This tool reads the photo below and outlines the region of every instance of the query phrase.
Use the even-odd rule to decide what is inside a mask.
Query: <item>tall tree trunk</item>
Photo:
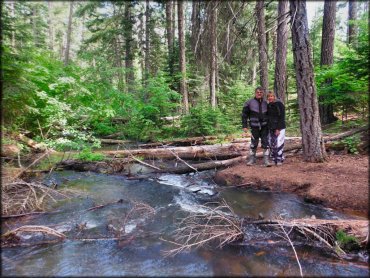
[[[271,34],[272,36],[272,60],[274,61],[276,58],[277,41],[277,28],[273,30]]]
[[[290,12],[292,20],[292,38],[293,52],[296,75],[296,79],[298,94],[298,100],[300,115],[300,127],[302,135],[302,140],[303,156],[305,161],[314,162],[323,162],[326,158],[326,153],[324,143],[322,136],[321,126],[319,116],[319,111],[314,76],[313,64],[311,54],[311,46],[309,40],[309,32],[307,20],[306,5],[306,1],[302,0],[290,0]]]
[[[285,97],[287,76],[286,69],[287,50],[288,36],[287,14],[289,10],[289,3],[287,0],[283,0],[278,2],[278,15],[277,38],[276,57],[275,70],[274,87],[274,91],[276,95],[281,101],[285,103]]]
[[[53,22],[52,17],[53,19],[52,12],[52,1],[48,1],[48,17],[47,22],[48,26],[49,44],[49,49],[52,51],[54,51],[54,31]]]
[[[194,54],[194,57],[197,57],[197,49],[199,44],[200,26],[200,2],[199,0],[195,0],[192,2],[192,6],[191,25],[191,39],[190,37],[191,48]]]
[[[133,52],[133,24],[134,24],[132,16],[132,1],[131,3],[130,1],[125,3],[125,16],[124,14],[125,22],[124,30],[125,40],[125,48],[126,52],[125,61],[125,74],[126,88],[127,92],[132,92],[133,88],[134,78],[134,72],[133,61],[134,57]]]
[[[211,47],[209,63],[210,69],[209,86],[210,88],[210,103],[212,108],[215,109],[216,107],[216,79],[217,57],[217,35],[216,31],[217,27],[217,8],[218,2],[216,1],[211,1],[209,5],[209,14],[210,18],[209,18],[210,40],[210,49]]]
[[[332,66],[333,62],[334,44],[335,34],[336,6],[337,1],[326,0],[324,4],[324,11],[322,31],[321,57],[320,64],[322,66]],[[336,119],[333,112],[333,104],[324,104],[325,100],[325,96],[319,96],[320,105],[319,103],[320,120],[322,125],[331,123],[335,121]],[[332,80],[330,79],[325,81],[329,85],[331,84]]]
[[[34,3],[34,4],[32,8],[32,28],[34,43],[35,46],[38,47],[40,46],[39,35],[39,31],[37,27],[37,21],[38,13],[36,5],[38,3]]]
[[[166,31],[167,35],[168,55],[168,64],[170,76],[172,76],[174,72],[173,66],[174,60],[173,41],[174,40],[172,26],[173,28],[172,21],[174,20],[173,11],[173,7],[172,9],[173,2],[170,0],[166,2]]]
[[[12,1],[8,4],[10,4],[10,10],[13,24],[14,24],[15,20],[15,1]],[[11,33],[11,45],[14,50],[16,45],[15,40],[15,30],[14,25],[13,25],[13,29]]]
[[[139,16],[139,23],[138,27],[139,31],[139,39],[138,37],[139,45],[140,64],[141,75],[141,79],[143,86],[145,83],[145,60],[144,41],[145,41],[144,36],[145,31],[144,30],[144,21],[143,16],[141,13]]]
[[[257,83],[257,62],[255,61],[253,62],[252,75],[252,86],[255,87]]]
[[[265,26],[264,4],[263,0],[256,2],[257,27],[258,37],[259,58],[260,78],[260,83],[264,90],[268,90],[268,66],[266,37]]]
[[[350,44],[354,44],[356,43],[357,31],[357,27],[355,23],[348,22],[348,43]],[[357,8],[357,1],[355,0],[349,0],[348,16],[348,20],[350,21],[352,20],[356,20]]]
[[[150,22],[150,7],[149,0],[146,0],[145,19],[146,17],[145,24],[145,72],[144,74],[145,78],[143,79],[147,80],[149,78],[150,68],[150,26],[149,28]]]
[[[179,49],[180,53],[179,62],[181,74],[180,88],[180,92],[183,98],[183,105],[184,111],[187,115],[189,111],[189,109],[188,94],[186,86],[186,69],[185,42],[185,35],[184,30],[185,32],[184,23],[184,12],[183,7],[184,3],[183,0],[178,0],[178,27],[179,45]]]
[[[121,50],[119,43],[118,35],[113,38],[113,43],[115,58],[115,67],[119,69],[122,69],[123,65],[122,63]],[[122,71],[119,70],[117,73],[118,83],[118,89],[122,91],[124,90],[124,83]]]
[[[177,8],[176,1],[178,0],[173,0],[172,10],[173,18],[172,24],[172,29],[173,45],[175,45],[176,31],[176,22],[175,18],[176,12],[176,6]]]
[[[72,24],[73,6],[73,1],[70,2],[69,16],[68,21],[67,36],[66,47],[65,51],[64,64],[65,66],[68,65],[70,57],[70,48],[71,42]]]

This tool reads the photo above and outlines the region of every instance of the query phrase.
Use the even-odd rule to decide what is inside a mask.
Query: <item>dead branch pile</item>
[[[336,220],[314,219],[296,219],[292,220],[278,220],[277,223],[286,227],[290,227],[295,229],[305,236],[316,239],[328,246],[328,247],[337,248],[335,241],[335,233],[340,230],[345,231],[348,235],[352,235],[357,238],[360,242],[360,244],[364,246],[368,244],[369,233],[368,226],[370,221],[364,220]]]
[[[196,213],[192,213],[178,222],[178,227],[175,231],[175,241],[163,240],[174,244],[178,246],[171,250],[164,252],[166,256],[172,256],[186,250],[190,250],[192,248],[198,248],[211,242],[218,242],[219,249],[225,245],[243,238],[243,232],[241,228],[242,227],[240,219],[236,217],[231,208],[224,202],[213,208],[211,208],[205,205],[201,205],[197,208],[200,212]]]
[[[366,220],[335,220],[313,219],[301,219],[285,220],[281,219],[267,220],[239,219],[225,202],[212,209],[207,206],[199,206],[199,213],[192,213],[178,222],[178,228],[175,230],[174,241],[161,239],[177,246],[172,249],[167,251],[164,254],[172,256],[184,251],[193,248],[198,248],[208,243],[218,241],[218,248],[244,238],[244,231],[248,230],[248,225],[264,225],[273,228],[271,232],[283,230],[286,238],[293,247],[293,244],[289,237],[290,233],[295,232],[303,237],[317,243],[322,244],[339,255],[346,255],[337,243],[335,234],[339,230],[344,230],[347,234],[356,236],[362,246],[367,246],[369,235],[368,226],[369,222]]]
[[[142,221],[151,216],[155,214],[155,209],[146,203],[132,201],[132,207],[122,219],[118,219],[115,224],[112,220],[108,227],[108,229],[114,234],[116,238],[121,239],[129,233],[125,231],[125,227],[137,219],[141,219]]]
[[[68,198],[68,196],[44,185],[40,183],[34,182],[26,182],[22,180],[17,180],[12,182],[6,183],[1,186],[1,191],[2,213],[3,216],[14,214],[18,214],[27,213],[35,211],[40,211],[44,210],[44,205],[46,201],[56,201],[57,198]]]

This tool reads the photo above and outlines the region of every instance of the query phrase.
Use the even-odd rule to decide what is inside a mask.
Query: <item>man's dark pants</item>
[[[269,145],[268,138],[268,130],[269,132],[267,125],[260,128],[258,127],[251,127],[251,133],[252,135],[250,148],[254,150],[254,152],[257,148],[259,141],[260,137],[261,139],[261,144],[263,149],[268,149]]]

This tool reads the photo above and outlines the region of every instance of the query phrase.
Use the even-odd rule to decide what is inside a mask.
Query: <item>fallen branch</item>
[[[30,165],[25,168],[24,168],[18,173],[14,176],[12,177],[11,182],[17,179],[18,178],[27,171],[38,162],[43,158],[48,155],[49,155],[49,150],[48,150],[43,153],[43,154],[33,161]]]
[[[146,163],[145,162],[138,159],[134,156],[132,154],[132,158],[139,163],[145,166],[152,168],[156,170],[160,170],[161,169],[153,165]]]
[[[90,211],[102,208],[112,204],[123,203],[123,199],[119,199],[118,201],[110,202],[105,204],[92,207],[88,209],[82,211]]]
[[[289,237],[288,233],[287,233],[282,225],[280,225],[281,228],[284,234],[287,241],[288,241],[292,248],[294,252],[297,263],[299,267],[300,272],[300,276],[303,277],[302,267],[299,260],[297,253],[292,242]]]
[[[42,233],[49,235],[55,236],[63,239],[67,237],[64,234],[57,231],[53,229],[46,226],[29,225],[25,225],[10,231],[9,231],[2,235],[2,237],[6,238],[9,237],[14,236],[18,233],[26,232],[35,233],[39,232]]]
[[[1,215],[1,218],[4,219],[16,218],[21,217],[34,215],[49,214],[59,213],[62,211],[52,211],[50,212],[35,212],[25,213],[13,215]]]

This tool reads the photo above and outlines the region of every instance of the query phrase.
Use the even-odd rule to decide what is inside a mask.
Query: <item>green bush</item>
[[[338,230],[336,233],[336,239],[339,246],[340,247],[343,249],[348,250],[358,249],[360,246],[359,242],[357,238],[351,235],[346,234],[343,230]]]
[[[110,123],[104,122],[94,122],[92,125],[93,131],[94,129],[94,134],[102,136],[111,134],[117,132],[117,128]]]
[[[84,148],[76,157],[76,158],[84,161],[100,161],[104,160],[105,156],[102,154],[98,153],[94,153],[88,148]]]
[[[360,139],[358,135],[355,135],[348,137],[341,140],[341,141],[346,147],[349,153],[353,154],[357,154],[359,153],[359,149]]]
[[[235,130],[233,128],[229,123],[226,118],[218,108],[214,109],[209,106],[202,105],[198,105],[190,110],[189,114],[183,117],[181,121],[181,128],[184,135],[189,136],[210,135],[220,133],[229,133]]]

